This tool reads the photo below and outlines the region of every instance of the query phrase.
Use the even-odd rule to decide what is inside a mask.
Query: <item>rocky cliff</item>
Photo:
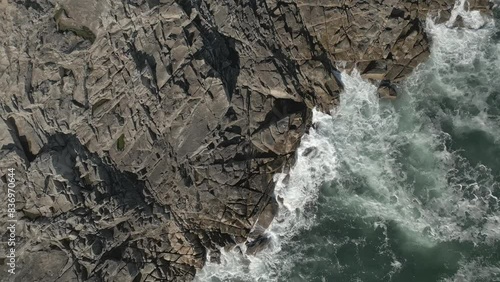
[[[218,260],[218,248],[259,238],[277,211],[273,190],[273,175],[290,166],[301,137],[311,124],[312,107],[327,111],[337,103],[342,89],[339,71],[357,68],[364,77],[381,84],[381,95],[393,96],[392,85],[405,77],[429,55],[429,39],[424,30],[424,20],[431,16],[442,22],[450,18],[454,0],[384,0],[354,1],[320,0],[226,0],[124,0],[120,1],[62,0],[1,0],[0,5],[0,131],[2,187],[7,187],[7,168],[16,168],[18,262],[16,276],[0,275],[0,281],[33,281],[189,281],[207,259]],[[487,11],[490,4],[485,0],[470,0],[468,7]],[[6,244],[2,243],[0,258],[2,272],[6,274]],[[6,214],[2,212],[1,234],[6,242]],[[6,199],[6,189],[1,188],[0,199]]]

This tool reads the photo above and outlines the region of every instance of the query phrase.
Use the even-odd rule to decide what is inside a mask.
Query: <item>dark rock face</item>
[[[311,108],[316,107],[325,111],[337,104],[342,87],[337,70],[357,68],[365,78],[398,82],[429,55],[429,41],[423,30],[423,20],[429,14],[449,17],[454,0],[418,1],[289,1],[131,0],[125,1],[43,0],[39,1],[1,1],[0,56],[1,176],[3,182],[8,167],[16,168],[19,229],[19,270],[15,281],[188,281],[205,262],[207,250],[216,258],[219,247],[256,239],[249,247],[253,253],[267,242],[262,233],[277,212],[272,175],[290,166],[301,137],[311,124]],[[477,0],[470,6],[486,10],[490,7],[481,0]],[[6,198],[3,188],[0,197]]]
[[[389,84],[381,83],[377,90],[379,97],[383,99],[393,99],[397,98],[397,94],[396,91],[393,86]]]

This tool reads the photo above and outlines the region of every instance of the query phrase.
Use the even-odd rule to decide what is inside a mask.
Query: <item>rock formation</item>
[[[189,281],[208,258],[217,261],[219,248],[255,239],[251,246],[267,241],[260,236],[277,211],[273,190],[273,175],[290,166],[301,137],[311,124],[311,111],[315,106],[325,112],[337,104],[342,87],[339,71],[357,68],[364,77],[390,85],[401,80],[429,55],[429,40],[424,31],[423,22],[429,15],[443,21],[450,17],[454,0],[397,1],[277,0],[220,1],[204,0],[39,0],[1,0],[0,5],[0,129],[0,175],[5,188],[7,168],[16,168],[18,233],[18,269],[14,281]],[[487,11],[490,6],[486,0],[472,0],[468,6]],[[6,215],[2,213],[1,231],[4,236]],[[6,246],[2,243],[0,258],[3,262]],[[6,190],[1,188],[0,198],[6,199]],[[2,274],[0,281],[12,278]],[[4,262],[0,270],[6,273]]]

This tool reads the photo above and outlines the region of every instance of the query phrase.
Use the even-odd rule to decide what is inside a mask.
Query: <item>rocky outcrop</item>
[[[55,0],[29,1],[1,1],[0,54],[1,177],[10,166],[16,169],[19,229],[18,268],[14,281],[188,281],[204,263],[208,252],[215,261],[220,248],[253,239],[248,248],[256,251],[266,239],[261,236],[277,211],[273,190],[272,175],[290,166],[301,137],[310,125],[313,106],[325,111],[337,104],[342,87],[339,71],[357,68],[364,77],[390,85],[402,79],[429,55],[429,40],[423,29],[423,20],[430,14],[443,20],[449,17],[454,0],[418,1],[291,1],[129,0],[117,1]],[[471,6],[487,9],[489,4],[476,0]],[[0,197],[6,198],[3,188]]]

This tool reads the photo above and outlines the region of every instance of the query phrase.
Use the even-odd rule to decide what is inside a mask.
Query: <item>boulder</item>
[[[397,98],[397,95],[396,91],[392,85],[382,85],[378,87],[377,92],[380,98],[385,99],[390,99],[392,100]]]

